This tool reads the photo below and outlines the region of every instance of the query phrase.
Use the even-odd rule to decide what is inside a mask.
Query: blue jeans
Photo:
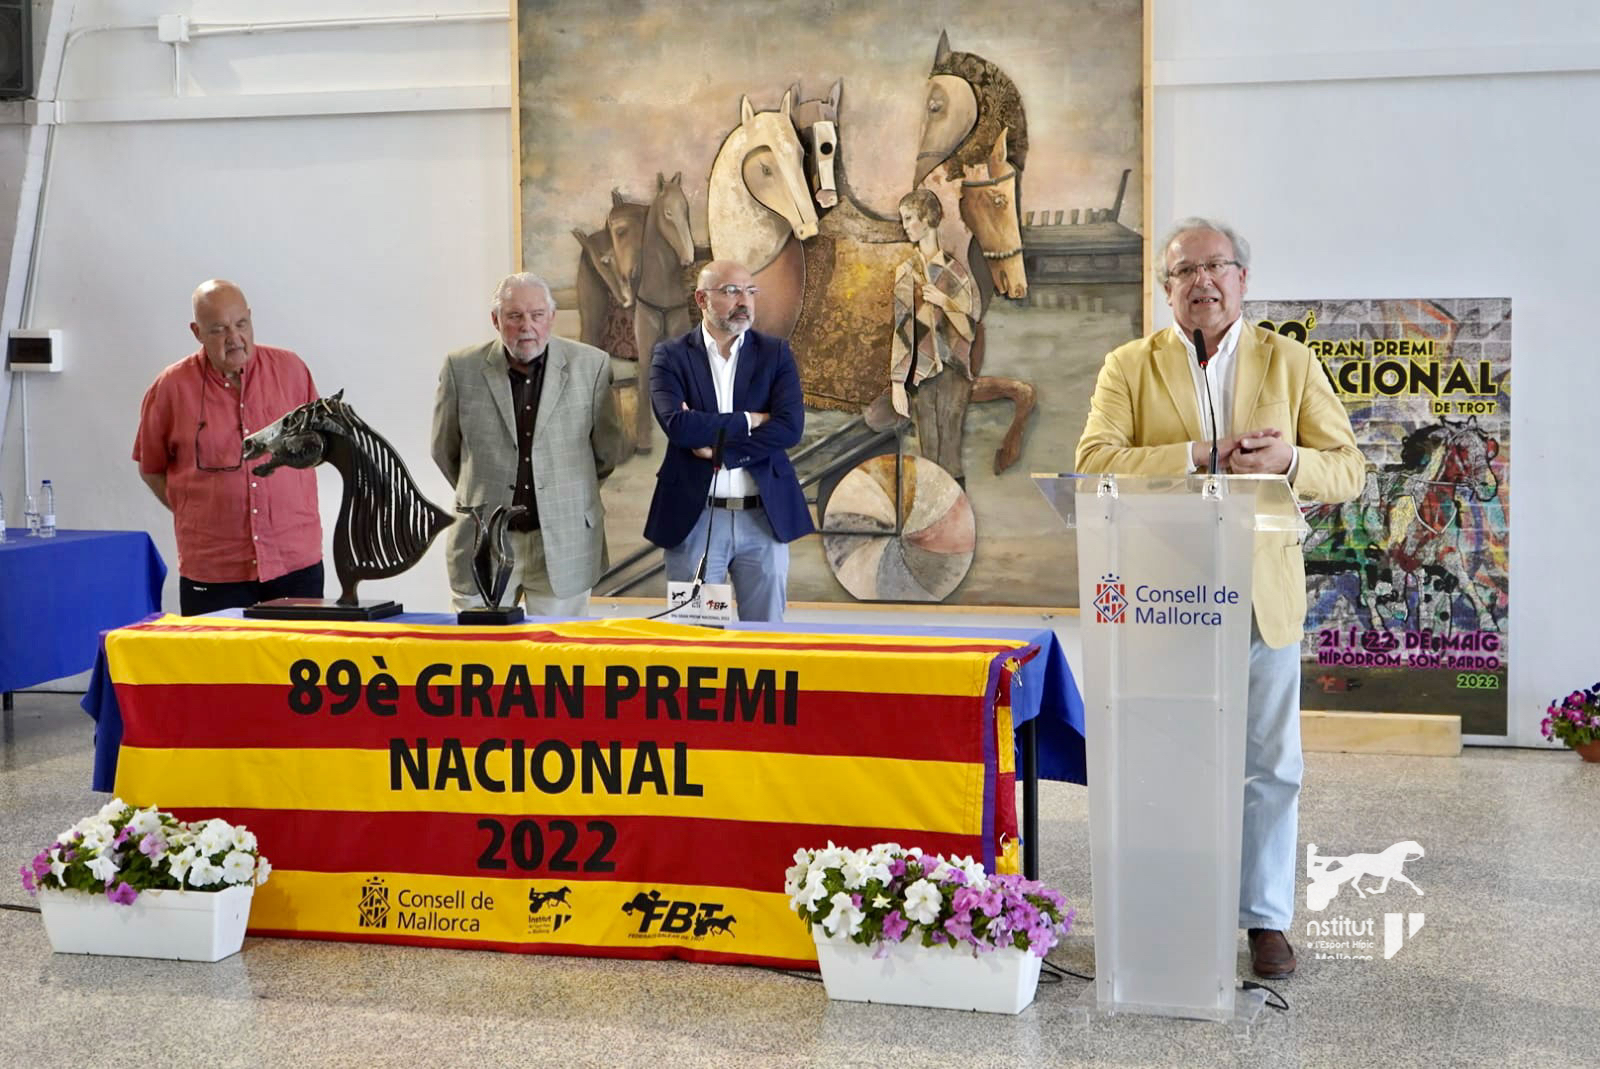
[[[1293,918],[1298,850],[1298,801],[1303,774],[1300,723],[1301,649],[1297,642],[1277,650],[1267,646],[1253,624],[1250,655],[1240,888],[1239,927],[1287,931]]]
[[[788,545],[777,540],[762,509],[729,510],[705,507],[688,536],[679,545],[664,551],[668,580],[686,582],[693,580],[702,552],[707,554],[705,581],[709,583],[732,582],[739,620],[781,622],[786,606],[786,591],[789,556]],[[711,522],[711,540],[707,551],[707,522]]]

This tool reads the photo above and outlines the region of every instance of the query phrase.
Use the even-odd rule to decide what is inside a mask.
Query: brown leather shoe
[[[1248,938],[1252,969],[1256,976],[1265,979],[1283,979],[1291,975],[1296,969],[1297,961],[1292,947],[1283,932],[1273,930],[1253,928],[1248,930]]]

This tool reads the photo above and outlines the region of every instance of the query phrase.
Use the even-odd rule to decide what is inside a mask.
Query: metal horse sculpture
[[[337,603],[350,607],[359,603],[356,588],[360,580],[384,578],[401,573],[419,561],[435,537],[450,525],[453,517],[424,499],[394,447],[361,420],[342,398],[344,392],[303,404],[244,441],[243,460],[271,455],[267,461],[251,470],[261,477],[282,466],[304,469],[328,462],[343,476],[343,493],[334,538],[335,569],[342,590]]]

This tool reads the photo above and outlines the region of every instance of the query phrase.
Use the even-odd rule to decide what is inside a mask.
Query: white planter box
[[[215,891],[146,890],[130,905],[115,904],[102,894],[40,889],[37,896],[50,945],[58,953],[93,954],[215,962],[238,952],[242,945],[254,889],[249,883]]]
[[[971,948],[925,947],[910,941],[891,944],[885,957],[874,958],[877,948],[828,937],[820,927],[812,927],[823,980],[828,995],[831,999],[1017,1014],[1034,1000],[1042,959],[1028,951],[1006,949],[975,955]]]

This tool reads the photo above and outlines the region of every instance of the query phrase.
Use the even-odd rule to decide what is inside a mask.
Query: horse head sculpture
[[[1020,177],[1024,168],[1028,145],[1026,118],[1021,96],[1012,80],[995,63],[974,54],[950,50],[947,34],[941,34],[928,82],[913,185],[919,185],[936,166],[944,165],[947,178],[962,179],[961,216],[979,241],[997,291],[1017,300],[1027,295],[1027,284],[1020,239]]]
[[[836,80],[827,99],[804,100],[798,82],[790,88],[789,95],[794,101],[791,118],[802,139],[809,182],[817,206],[824,209],[831,208],[839,204],[839,182],[836,175],[839,141],[838,122],[843,80]]]
[[[744,264],[755,274],[777,257],[789,236],[803,241],[818,233],[818,216],[805,173],[803,148],[791,117],[792,93],[786,93],[778,111],[755,112],[747,95],[740,101],[740,123],[726,137],[713,163],[708,188],[708,224],[715,259],[730,259]]]
[[[589,233],[580,228],[573,228],[572,234],[581,246],[580,272],[585,268],[593,271],[603,283],[611,298],[624,308],[631,308],[633,301],[631,282],[619,269],[615,249],[609,229],[605,228]]]
[[[326,462],[332,464],[343,477],[343,494],[334,537],[335,570],[341,585],[340,605],[358,605],[356,589],[359,580],[391,577],[406,570],[419,561],[435,537],[449,526],[453,518],[423,497],[399,455],[388,441],[367,426],[342,399],[343,392],[303,404],[243,441],[243,461],[268,456],[268,460],[250,470],[262,477],[283,466],[304,469]]]
[[[678,267],[687,267],[693,262],[695,251],[693,237],[690,229],[688,200],[682,189],[682,174],[680,170],[669,181],[658,171],[656,191],[650,203],[646,217],[646,231],[651,237],[659,239],[676,254]],[[643,248],[651,247],[649,242],[643,242]]]

